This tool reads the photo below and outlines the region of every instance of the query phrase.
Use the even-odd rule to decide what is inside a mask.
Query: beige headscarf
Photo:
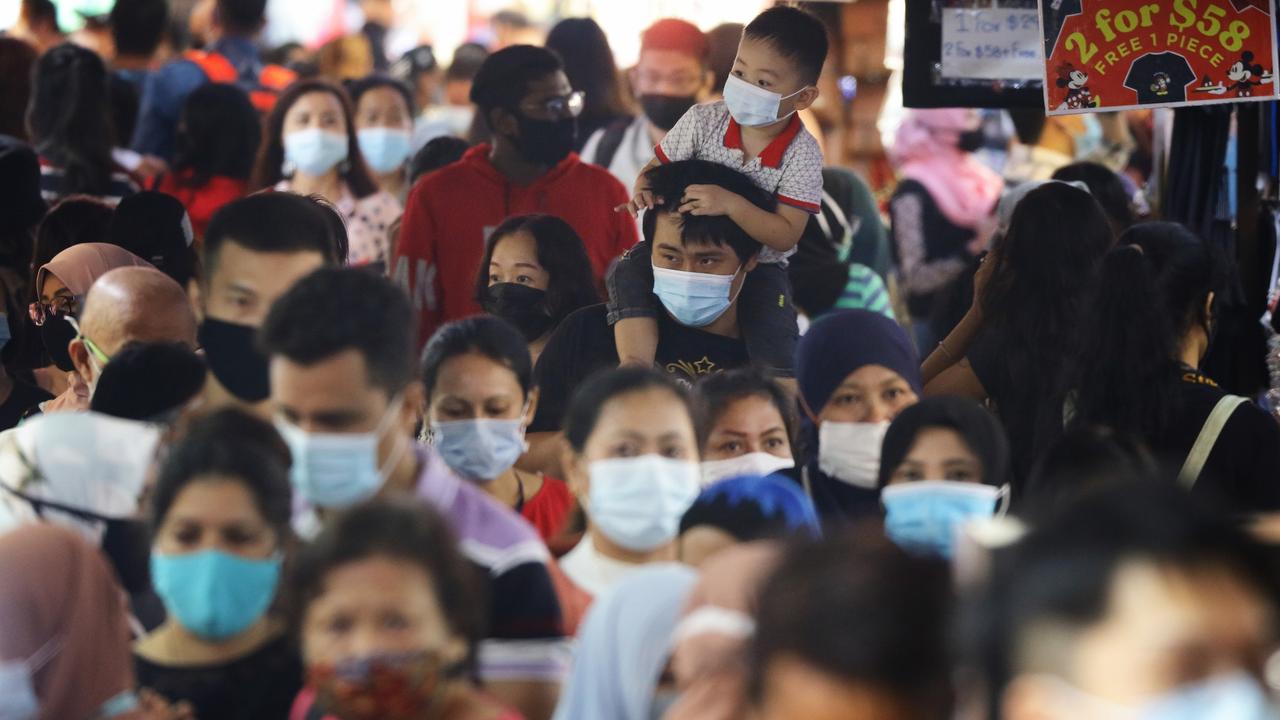
[[[47,273],[54,275],[76,296],[83,297],[98,278],[110,270],[122,267],[154,267],[151,263],[118,246],[106,243],[81,243],[65,249],[40,268],[37,276],[36,291],[42,290]]]
[[[82,720],[92,717],[103,704],[135,686],[125,598],[102,554],[70,530],[48,524],[32,524],[0,535],[0,660],[30,659],[34,656],[50,656],[31,677],[40,706],[39,720]]]

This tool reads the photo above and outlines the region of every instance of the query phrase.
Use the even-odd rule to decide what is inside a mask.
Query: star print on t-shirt
[[[1134,61],[1126,78],[1124,86],[1136,92],[1138,104],[1147,104],[1185,102],[1187,98],[1187,85],[1198,79],[1185,57],[1176,53],[1166,51],[1159,53],[1150,53]],[[1167,84],[1158,84],[1155,77],[1162,73],[1167,79]]]

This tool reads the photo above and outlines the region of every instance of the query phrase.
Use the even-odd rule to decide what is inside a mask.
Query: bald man
[[[128,267],[111,270],[103,275],[91,286],[79,319],[80,334],[67,346],[75,368],[70,389],[45,405],[42,412],[88,410],[93,388],[102,369],[113,355],[130,343],[180,342],[196,349],[197,322],[184,290],[180,285],[163,273],[152,268]]]

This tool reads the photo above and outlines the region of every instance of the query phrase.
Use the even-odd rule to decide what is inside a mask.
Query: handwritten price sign
[[[1045,107],[1050,114],[1059,114],[1144,107],[1276,99],[1280,94],[1275,74],[1277,59],[1273,0],[1049,0],[1054,10],[1074,4],[1078,11],[1064,13],[1056,27],[1045,21]]]
[[[995,8],[982,9],[960,8],[948,8],[943,11],[941,64],[943,77],[992,80],[1027,80],[1039,77],[1043,70],[1039,47],[1041,36],[1037,12],[1027,9]]]

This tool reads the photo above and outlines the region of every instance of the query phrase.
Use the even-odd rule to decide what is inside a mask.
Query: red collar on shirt
[[[780,167],[785,151],[802,127],[798,114],[792,114],[790,121],[781,133],[773,139],[759,155],[762,166],[776,168]],[[725,148],[743,150],[740,125],[730,116],[723,142]]]

